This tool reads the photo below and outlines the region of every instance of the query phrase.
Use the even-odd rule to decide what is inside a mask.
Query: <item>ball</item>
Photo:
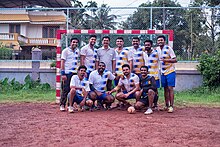
[[[129,114],[131,114],[135,113],[135,108],[132,106],[130,106],[127,110]]]

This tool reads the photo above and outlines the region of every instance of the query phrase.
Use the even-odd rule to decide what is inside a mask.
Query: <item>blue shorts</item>
[[[133,93],[129,95],[126,99],[136,99],[135,94]],[[125,94],[129,93],[125,90],[122,92]]]
[[[159,88],[160,88],[160,80],[158,80],[160,79],[156,80],[156,87]]]
[[[162,87],[169,87],[167,86],[175,87],[176,72],[173,72],[167,75],[162,74],[161,77],[161,83]]]
[[[75,97],[74,95],[73,103],[76,102],[78,104],[80,104],[84,98],[78,93],[76,93]],[[70,93],[68,93],[68,101],[70,98]]]
[[[101,95],[96,97],[96,99],[102,101],[102,100],[106,100],[107,94],[105,92],[101,92],[102,94]],[[95,91],[90,91],[89,94],[90,96],[90,92],[94,92]]]

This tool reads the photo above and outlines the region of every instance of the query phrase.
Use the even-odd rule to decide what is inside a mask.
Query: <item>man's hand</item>
[[[123,95],[125,96],[123,97],[128,98],[130,94],[128,93],[127,93]]]
[[[101,96],[102,94],[102,93],[98,91],[96,92],[97,96]]]
[[[66,75],[62,75],[61,79],[62,77],[62,81],[66,81],[67,79]]]
[[[109,94],[113,93],[110,91],[105,92],[108,94]]]
[[[80,102],[80,106],[84,106],[85,104],[85,99],[84,99]]]

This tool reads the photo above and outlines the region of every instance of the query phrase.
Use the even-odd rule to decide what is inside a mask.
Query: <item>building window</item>
[[[59,28],[59,26],[44,26],[43,29],[43,38],[56,38],[56,32]]]
[[[9,32],[12,33],[16,33],[20,34],[20,24],[9,24]]]

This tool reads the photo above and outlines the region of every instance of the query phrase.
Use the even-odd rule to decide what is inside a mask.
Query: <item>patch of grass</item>
[[[0,103],[11,102],[55,102],[55,90],[44,90],[36,89],[32,89],[30,90],[26,90],[12,91],[5,93],[5,92],[0,95]]]
[[[175,105],[182,106],[207,106],[220,107],[220,87],[215,89],[210,90],[209,88],[204,87],[195,88],[195,89],[179,92],[175,92]],[[160,102],[163,103],[164,103],[163,89],[161,87],[159,90]]]

